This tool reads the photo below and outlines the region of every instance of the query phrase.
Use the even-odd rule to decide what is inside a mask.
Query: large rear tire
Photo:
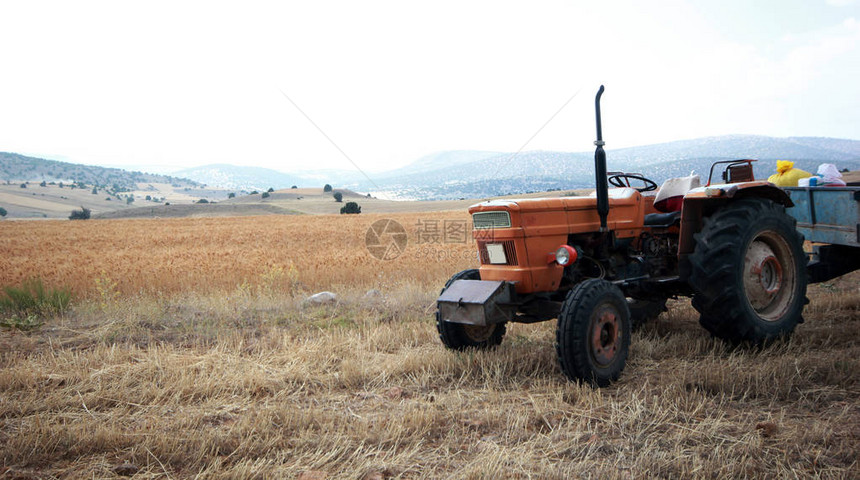
[[[745,198],[726,206],[705,220],[701,232],[695,235],[696,245],[694,253],[690,256],[691,270],[689,281],[694,290],[692,304],[700,313],[700,324],[715,336],[733,343],[766,344],[782,336],[789,335],[801,321],[807,286],[806,257],[802,249],[803,237],[795,229],[796,221],[786,213],[783,205],[761,198]]]
[[[562,307],[558,320],[556,346],[557,355],[562,372],[571,380],[584,382],[603,387],[618,379],[625,365],[628,354],[631,336],[630,314],[626,298],[619,288],[606,280],[598,279],[590,279],[581,283],[568,293]]]
[[[506,323],[498,323],[485,326],[469,325],[450,322],[442,320],[437,309],[436,314],[436,325],[441,341],[449,349],[460,351],[470,348],[481,349],[487,349],[495,347],[501,343],[506,331]],[[480,280],[480,275],[478,269],[470,269],[459,272],[447,281],[442,291],[443,293],[455,280]]]

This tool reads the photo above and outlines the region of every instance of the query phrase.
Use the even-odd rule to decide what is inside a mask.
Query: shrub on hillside
[[[342,202],[342,199],[343,197],[341,192],[335,192],[333,195],[334,200],[339,203],[340,202]]]
[[[264,192],[263,191],[261,199],[262,198],[264,199],[270,197],[270,193],[268,192]]]
[[[6,209],[2,207],[0,207],[0,217],[5,217],[7,214],[8,213]]]
[[[355,202],[347,202],[340,210],[340,214],[361,214],[361,207]]]
[[[71,220],[83,220],[90,219],[91,214],[91,210],[81,206],[81,210],[73,210],[68,218]]]
[[[330,184],[326,184],[324,187],[324,192],[331,192],[332,190],[332,186]]]
[[[236,194],[232,192],[228,194],[228,199],[235,198],[236,196]]]
[[[266,191],[269,193],[270,193],[274,192],[274,188],[272,187],[271,187]]]
[[[206,204],[210,202],[207,199],[203,198],[201,198],[201,199],[196,202],[196,203],[201,204]]]

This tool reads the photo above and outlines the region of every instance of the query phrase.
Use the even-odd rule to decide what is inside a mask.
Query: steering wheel
[[[618,173],[614,173],[609,176],[608,181],[612,186],[623,188],[633,188],[640,192],[645,192],[657,190],[658,186],[654,181],[637,174]],[[645,187],[633,187],[629,184],[634,180],[644,182]]]

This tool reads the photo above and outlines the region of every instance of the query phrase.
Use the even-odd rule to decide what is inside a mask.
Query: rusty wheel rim
[[[496,326],[495,324],[484,326],[463,324],[463,329],[467,336],[474,342],[486,342],[492,335]]]
[[[616,358],[620,350],[622,340],[621,335],[620,315],[617,309],[613,305],[605,304],[599,307],[593,314],[591,318],[589,340],[589,347],[593,360],[599,365],[603,367],[609,366]]]
[[[777,321],[781,319],[792,303],[796,280],[795,261],[791,248],[784,238],[775,232],[767,231],[760,233],[749,245],[744,256],[743,279],[743,284],[747,300],[756,313],[765,321]]]

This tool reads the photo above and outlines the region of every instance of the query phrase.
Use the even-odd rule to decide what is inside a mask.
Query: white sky
[[[525,149],[584,151],[593,149],[593,95],[604,83],[604,134],[608,149],[730,133],[860,138],[860,2],[852,0],[731,0],[471,2],[459,1],[158,2],[0,1],[0,150],[94,164],[191,166],[214,163],[261,166],[287,171],[320,168],[354,168],[280,92],[286,93],[364,170],[394,168],[432,152],[453,149],[517,151],[576,91],[580,92]]]

